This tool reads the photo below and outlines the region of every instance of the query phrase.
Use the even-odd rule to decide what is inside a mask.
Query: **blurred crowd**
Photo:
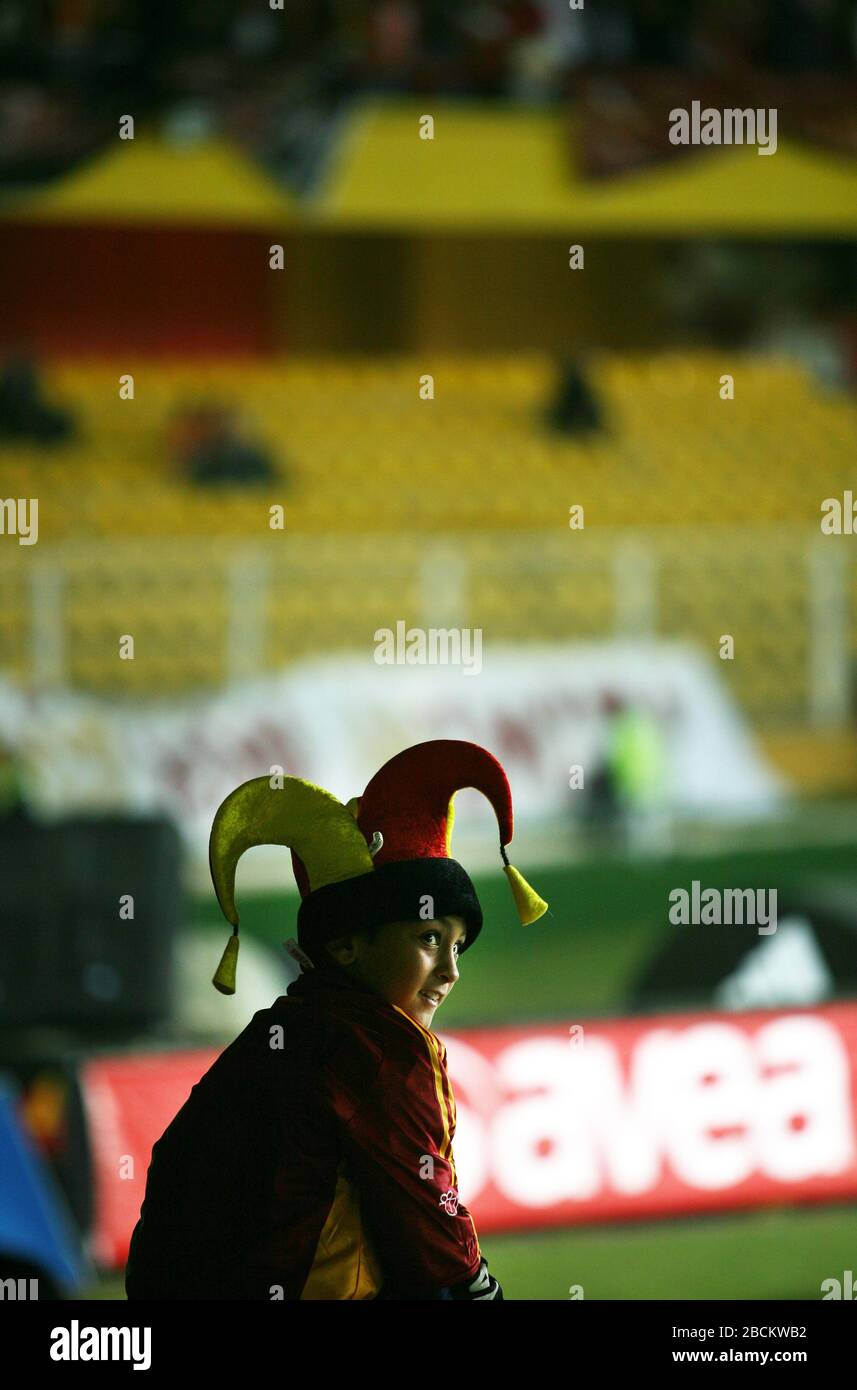
[[[287,471],[281,460],[278,468],[265,445],[253,437],[252,428],[235,405],[212,397],[204,400],[182,403],[172,414],[162,446],[171,461],[174,477],[202,486],[253,486],[277,479],[281,487],[287,484]],[[80,439],[80,426],[72,411],[51,401],[37,353],[24,347],[0,360],[0,450],[22,444],[51,447]],[[0,819],[2,815],[4,778],[3,747],[0,740]]]
[[[0,363],[0,447],[12,443],[33,443],[50,446],[74,438],[76,427],[72,412],[49,402],[46,398],[39,365],[35,358],[24,353],[10,355]]]
[[[213,400],[183,405],[175,412],[168,430],[167,447],[177,474],[196,484],[208,486],[231,485],[254,485],[268,482],[279,476],[281,482],[286,481],[284,472],[277,474],[270,454],[262,444],[250,438],[239,411],[230,403]]]
[[[59,172],[115,134],[117,114],[157,115],[178,139],[218,128],[242,142],[275,173],[302,187],[310,186],[319,169],[342,102],[362,92],[457,95],[539,102],[568,96],[580,74],[632,65],[731,76],[761,68],[780,73],[853,72],[857,47],[857,0],[660,0],[573,0],[501,0],[183,0],[3,0],[0,10],[0,182],[21,185]]]

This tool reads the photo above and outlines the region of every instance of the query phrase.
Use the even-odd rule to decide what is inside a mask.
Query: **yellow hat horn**
[[[279,844],[294,851],[305,866],[311,890],[374,871],[374,864],[364,837],[351,813],[331,793],[302,779],[276,776],[262,776],[245,782],[226,797],[216,812],[209,841],[209,863],[218,904],[234,930],[211,983],[223,994],[235,994],[238,947],[238,917],[234,898],[237,861],[248,848],[263,844]]]

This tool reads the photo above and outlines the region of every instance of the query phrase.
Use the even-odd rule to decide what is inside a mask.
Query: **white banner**
[[[212,818],[222,799],[241,782],[277,769],[322,785],[344,801],[360,793],[380,765],[403,748],[430,738],[458,738],[482,744],[502,762],[511,783],[517,825],[537,825],[568,812],[577,792],[570,790],[570,768],[579,764],[587,778],[602,759],[612,695],[650,712],[662,733],[666,767],[664,801],[674,812],[711,817],[767,815],[785,800],[786,786],[765,766],[743,718],[724,689],[716,667],[691,648],[668,643],[487,647],[478,677],[454,666],[377,665],[373,659],[350,655],[307,662],[282,674],[199,698],[126,705],[72,693],[24,694],[9,682],[0,682],[0,737],[20,757],[32,805],[45,817],[106,810],[165,811],[175,817],[193,853],[205,858]],[[496,852],[496,824],[487,802],[475,792],[463,792],[456,800],[456,830],[485,832]]]

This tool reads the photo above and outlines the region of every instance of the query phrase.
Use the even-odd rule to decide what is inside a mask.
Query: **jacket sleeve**
[[[443,1291],[467,1284],[479,1271],[483,1259],[471,1213],[458,1199],[452,1140],[455,1128],[455,1104],[445,1066],[445,1050],[407,1026],[382,1039],[363,1037],[362,1062],[375,1061],[355,1105],[353,1078],[355,1054],[351,1051],[352,1085],[341,1087],[339,1108],[343,1148],[361,1197],[362,1216],[385,1277],[383,1296],[425,1298],[452,1296]],[[345,1080],[341,1066],[337,1077]]]

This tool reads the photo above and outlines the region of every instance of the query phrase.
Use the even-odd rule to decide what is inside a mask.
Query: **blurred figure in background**
[[[572,437],[598,432],[604,428],[603,411],[596,394],[589,381],[582,360],[572,356],[564,356],[558,362],[558,381],[553,398],[546,412],[546,423],[553,431]]]
[[[585,813],[591,841],[602,842],[606,838],[615,842],[630,853],[665,851],[669,846],[669,824],[663,805],[666,778],[664,739],[657,721],[644,707],[634,705],[609,691],[601,701],[605,724],[602,760],[591,777]]]
[[[248,442],[241,433],[237,413],[232,407],[215,404],[206,404],[182,409],[175,420],[170,435],[172,450],[181,471],[190,481],[201,485],[238,484],[254,484],[282,478],[265,450]]]
[[[71,438],[75,432],[73,419],[70,413],[47,403],[44,399],[37,366],[34,360],[27,356],[9,356],[0,370],[0,440],[7,439],[53,444]]]
[[[8,825],[13,822],[20,823],[33,823],[28,808],[21,760],[10,745],[0,738],[0,825]]]

